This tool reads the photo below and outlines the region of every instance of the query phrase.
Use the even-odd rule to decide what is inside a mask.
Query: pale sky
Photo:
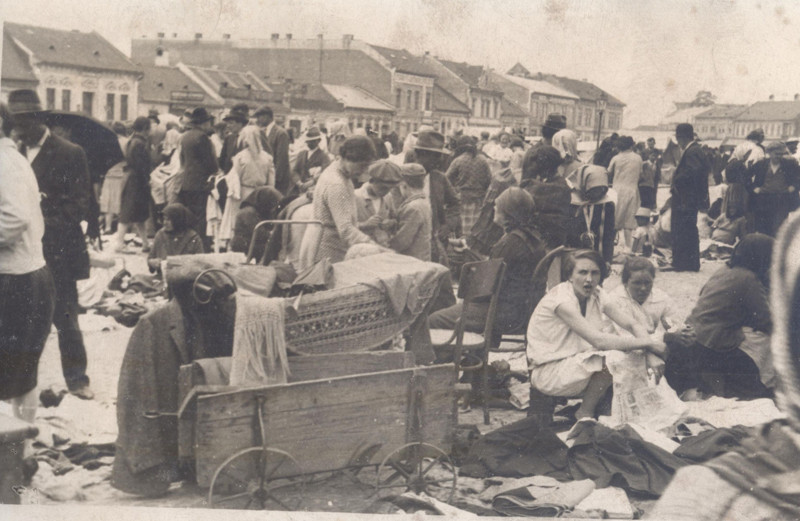
[[[698,90],[711,90],[722,103],[753,103],[774,94],[777,99],[791,99],[800,87],[800,2],[787,0],[343,0],[21,0],[1,0],[0,20],[84,31],[95,30],[128,54],[131,38],[163,32],[190,39],[198,31],[206,38],[219,38],[225,32],[241,38],[268,37],[272,33],[292,33],[295,38],[312,38],[322,32],[326,38],[339,38],[344,33],[373,44],[405,48],[417,54],[427,51],[441,58],[486,65],[503,73],[518,60],[533,73],[540,71],[590,80],[627,103],[625,127],[654,123],[670,111],[672,101],[690,101]]]

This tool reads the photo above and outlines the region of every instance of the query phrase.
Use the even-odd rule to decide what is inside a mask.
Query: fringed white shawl
[[[280,299],[238,295],[236,299],[237,308],[234,324],[233,349],[230,378],[230,386],[253,386],[286,383],[289,373],[284,332],[284,301]]]

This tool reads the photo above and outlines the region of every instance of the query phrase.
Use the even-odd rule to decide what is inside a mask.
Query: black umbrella
[[[50,127],[60,127],[68,131],[68,140],[81,147],[85,152],[92,183],[98,183],[110,168],[124,159],[124,155],[115,132],[105,124],[91,117],[82,114],[59,111],[49,111],[46,115],[46,124]],[[98,220],[99,214],[99,206],[92,190],[88,220],[89,227],[86,234],[93,239],[97,239],[101,250],[100,232]]]
[[[99,180],[111,167],[124,159],[123,151],[120,146],[117,134],[107,125],[91,117],[82,114],[59,111],[50,111],[46,116],[46,124],[50,127],[61,127],[69,131],[69,140],[83,148],[86,153],[89,168],[93,181]]]

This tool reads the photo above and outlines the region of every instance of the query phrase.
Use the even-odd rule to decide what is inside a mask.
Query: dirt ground
[[[116,436],[115,406],[119,371],[131,329],[118,324],[112,319],[90,313],[80,317],[89,359],[88,373],[96,398],[92,401],[82,401],[69,395],[55,408],[38,408],[37,425],[40,429],[39,439],[49,446],[53,445],[53,434],[88,443],[112,443]],[[193,485],[175,484],[166,496],[158,499],[143,499],[119,492],[110,486],[110,458],[104,458],[100,467],[90,471],[79,466],[60,476],[54,475],[54,470],[46,461],[41,463],[30,487],[23,492],[23,504],[67,504],[178,507],[207,507],[206,492]],[[372,495],[376,469],[370,467],[363,470],[355,477],[346,472],[315,476],[306,484],[301,509],[347,512],[390,512],[396,509]],[[660,272],[656,278],[656,286],[667,292],[676,302],[679,312],[685,317],[691,311],[700,289],[712,273],[721,266],[721,261],[703,261],[700,273]],[[56,334],[51,333],[40,363],[39,390],[50,388],[56,391],[64,389]],[[524,412],[513,410],[492,410],[490,426],[483,425],[481,411],[476,409],[460,414],[459,424],[476,425],[483,433],[525,417]],[[126,268],[133,273],[147,273],[143,254],[125,255]],[[525,371],[524,353],[492,355],[508,359],[514,370]],[[457,492],[456,505],[474,492],[475,483],[462,479]],[[621,266],[617,264],[604,286],[608,291],[618,285]],[[0,410],[10,414],[7,404],[0,403]],[[648,502],[636,505],[646,509]]]

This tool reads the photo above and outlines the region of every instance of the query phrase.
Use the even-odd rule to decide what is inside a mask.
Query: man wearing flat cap
[[[397,230],[390,241],[389,246],[398,253],[416,258],[425,261],[431,261],[432,245],[432,217],[431,206],[426,199],[424,194],[425,178],[428,174],[420,164],[404,164],[401,170],[402,180],[399,186],[399,190],[403,197],[403,201],[397,210]]]
[[[45,224],[43,243],[44,258],[52,273],[56,290],[56,298],[53,322],[57,329],[63,374],[69,391],[81,399],[91,399],[94,395],[89,385],[86,350],[78,321],[79,308],[76,281],[89,278],[89,259],[81,223],[87,219],[92,194],[87,159],[83,149],[51,133],[44,122],[44,113],[38,96],[33,90],[17,90],[9,93],[8,104],[16,130],[21,142],[20,152],[28,159],[35,174],[42,195],[41,208]]]
[[[302,193],[308,190],[312,186],[319,175],[331,162],[329,155],[319,146],[323,137],[318,127],[312,126],[307,131],[305,137],[305,141],[307,149],[301,150],[296,160],[291,176],[292,186],[291,190],[297,193]]]
[[[401,167],[386,159],[381,159],[372,163],[366,172],[370,180],[355,190],[357,212],[358,228],[382,246],[388,247],[390,235],[394,230],[396,223],[396,214],[393,199],[390,193],[402,180],[400,173]]]
[[[275,188],[283,194],[287,195],[291,187],[291,178],[289,156],[289,137],[287,132],[274,121],[274,115],[273,111],[270,107],[265,105],[257,109],[254,114],[256,118],[258,127],[260,127],[265,138],[266,149],[273,157],[275,168]]]
[[[221,170],[226,173],[230,171],[233,165],[233,157],[242,149],[238,144],[239,133],[249,123],[249,107],[244,102],[233,106],[228,113],[223,117],[223,121],[226,125],[226,132],[225,136],[219,157],[219,165]]]
[[[695,139],[693,126],[687,123],[683,123],[676,126],[676,141],[683,151],[673,176],[671,188],[671,224],[672,246],[672,266],[675,271],[700,271],[699,235],[697,224],[697,215],[699,210],[706,210],[709,206],[708,176],[712,169],[711,163],[699,144]]]
[[[432,260],[447,265],[446,251],[444,246],[451,232],[458,234],[460,227],[460,201],[456,192],[441,170],[445,156],[450,153],[444,148],[445,140],[441,133],[431,130],[420,130],[414,149],[417,164],[423,166],[427,174],[427,188],[432,214]],[[397,208],[401,203],[402,195],[398,194]]]
[[[195,217],[194,228],[203,240],[206,250],[210,249],[210,240],[206,235],[206,205],[208,196],[210,192],[210,182],[212,177],[218,170],[218,165],[213,144],[208,135],[211,128],[213,118],[204,107],[197,107],[191,113],[189,120],[189,130],[183,134],[181,141],[181,164],[184,171],[182,183],[178,198],[179,202],[188,208]]]
[[[755,163],[750,170],[751,175],[749,187],[751,197],[755,231],[761,233],[775,237],[778,230],[790,212],[798,208],[798,189],[800,189],[800,167],[795,159],[788,155],[788,149],[783,142],[777,141],[768,144],[766,148],[767,157]]]

